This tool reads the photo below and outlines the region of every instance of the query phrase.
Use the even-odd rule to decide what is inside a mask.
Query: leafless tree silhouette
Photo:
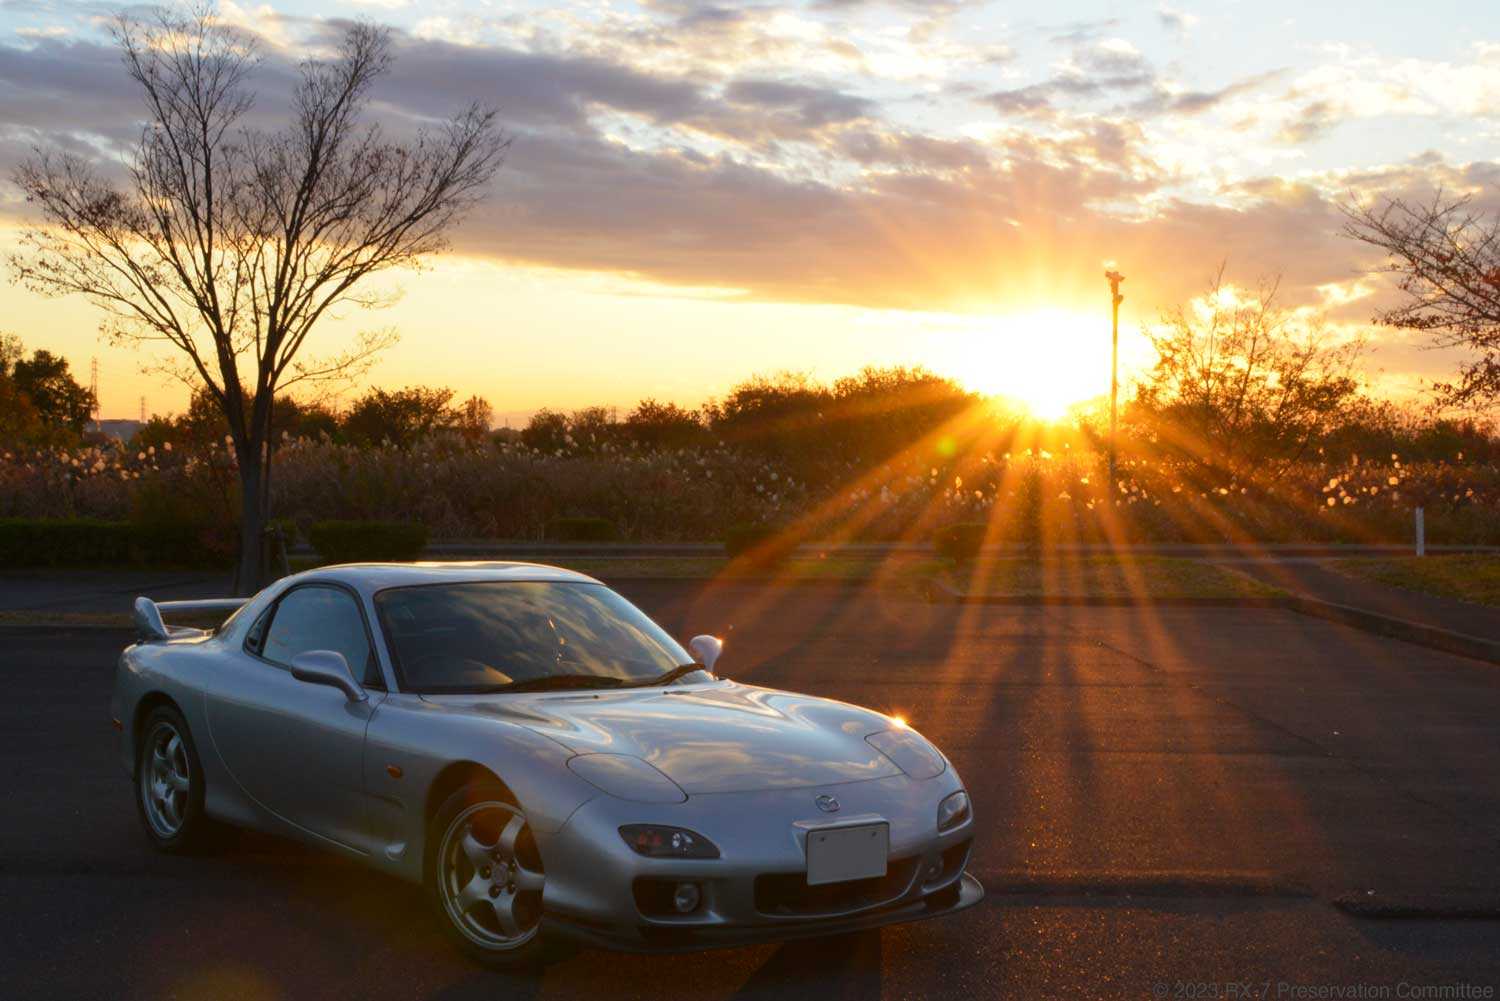
[[[1255,471],[1264,476],[1278,476],[1333,427],[1360,387],[1353,370],[1365,342],[1332,340],[1319,318],[1307,322],[1277,303],[1278,281],[1264,281],[1251,293],[1228,284],[1222,265],[1199,302],[1165,311],[1157,328],[1143,328],[1158,355],[1154,367],[1143,376],[1131,405],[1131,420],[1163,447],[1203,466],[1223,465],[1233,473]]]
[[[348,28],[332,57],[302,62],[286,125],[271,132],[249,124],[255,97],[248,84],[261,56],[255,38],[226,24],[207,6],[184,11],[160,9],[144,18],[123,15],[113,27],[128,73],[146,99],[146,122],[121,185],[80,156],[37,150],[14,177],[42,217],[10,261],[18,281],[47,295],[82,294],[108,312],[107,332],[117,339],[169,344],[174,374],[209,394],[227,418],[240,478],[241,519],[236,591],[247,595],[263,584],[262,529],[268,516],[273,401],[277,393],[303,382],[351,375],[393,339],[390,333],[361,334],[344,352],[310,359],[304,350],[318,322],[339,306],[378,307],[390,300],[365,288],[365,278],[392,267],[414,267],[446,245],[445,234],[462,210],[481,197],[509,145],[492,110],[474,104],[443,125],[397,141],[362,120],[371,85],[391,64],[389,32],[365,23]]]
[[[1435,347],[1463,347],[1478,355],[1462,365],[1457,382],[1436,385],[1439,405],[1469,407],[1493,405],[1500,400],[1500,215],[1476,208],[1470,196],[1453,197],[1439,191],[1420,203],[1393,197],[1374,204],[1351,203],[1345,206],[1345,235],[1385,251],[1390,256],[1383,270],[1394,275],[1404,300],[1375,318],[1383,324],[1429,334]]]

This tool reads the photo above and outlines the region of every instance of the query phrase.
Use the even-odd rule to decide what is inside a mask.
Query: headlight
[[[619,828],[619,832],[627,844],[640,855],[655,858],[682,858],[705,859],[719,858],[719,849],[704,836],[681,828],[651,825],[627,825]]]
[[[611,796],[629,801],[651,803],[680,803],[686,800],[686,794],[665,774],[639,758],[627,754],[582,754],[568,760],[567,765],[578,776]]]
[[[958,791],[945,798],[939,805],[937,813],[937,827],[939,831],[945,831],[956,827],[967,821],[971,814],[970,802],[965,792]]]
[[[918,779],[930,778],[940,774],[946,769],[946,763],[942,756],[931,744],[918,734],[908,729],[879,732],[866,737],[867,741],[910,777]]]

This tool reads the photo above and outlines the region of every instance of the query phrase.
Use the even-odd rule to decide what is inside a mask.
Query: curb
[[[1291,608],[1286,598],[1269,596],[1240,598],[1188,596],[1174,597],[1168,596],[1154,597],[1063,595],[953,595],[946,598],[946,603],[972,605],[986,605],[1020,607],[1095,607],[1118,608],[1145,607],[1220,608],[1242,608],[1287,610]]]
[[[1403,641],[1463,657],[1500,664],[1500,642],[1455,632],[1441,628],[1394,618],[1352,607],[1303,596],[1294,596],[1287,599],[1289,609],[1304,615],[1338,623],[1377,635]]]
[[[1500,920],[1500,900],[1493,894],[1483,894],[1470,891],[1454,894],[1434,894],[1430,896],[1404,897],[1384,897],[1372,893],[1350,893],[1336,897],[1331,901],[1334,907],[1353,917],[1382,920]]]
[[[1031,897],[1103,898],[1268,899],[1316,899],[1318,895],[1310,885],[1298,879],[1261,872],[1185,872],[1115,871],[1072,873],[1020,870],[974,871],[983,883],[988,897],[997,900],[1008,896]]]
[[[968,594],[958,591],[948,582],[933,578],[926,581],[926,595],[930,601],[943,603],[1027,607],[1147,607],[1245,608],[1295,610],[1293,604],[1299,599],[1280,595],[1230,597],[1224,596],[1062,595],[1040,595]]]

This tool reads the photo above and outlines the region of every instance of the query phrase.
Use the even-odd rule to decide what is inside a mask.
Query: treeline
[[[802,479],[815,482],[831,471],[888,462],[916,443],[955,424],[981,404],[981,399],[954,382],[919,367],[871,367],[827,385],[798,372],[753,377],[733,387],[725,396],[692,410],[651,399],[643,400],[616,422],[605,408],[587,408],[567,414],[552,410],[540,410],[517,435],[521,445],[545,452],[594,452],[609,448],[686,449],[710,446],[734,448],[777,463]]]
[[[393,445],[406,448],[437,434],[455,434],[475,443],[491,435],[492,410],[487,402],[477,396],[454,405],[454,393],[447,388],[416,386],[391,391],[372,388],[344,409],[322,402],[303,402],[287,395],[275,398],[271,425],[276,439],[321,439],[366,446]],[[194,450],[222,445],[229,426],[218,404],[205,393],[194,393],[186,412],[180,415],[154,416],[130,443],[139,448],[160,447],[168,443]]]
[[[692,409],[647,398],[622,415],[602,406],[566,412],[543,408],[521,429],[492,429],[492,406],[477,396],[456,404],[450,388],[417,386],[393,390],[371,389],[344,408],[277,398],[271,421],[276,438],[326,440],[339,444],[407,448],[437,438],[520,447],[551,455],[593,455],[624,449],[646,452],[725,447],[774,462],[805,481],[897,458],[914,443],[946,431],[973,439],[976,425],[972,416],[983,400],[954,382],[919,367],[868,368],[827,385],[800,373],[753,377],[735,386],[722,398]],[[185,449],[188,454],[221,445],[229,429],[215,401],[198,393],[182,415],[153,417],[132,441],[132,447]],[[944,446],[950,453],[960,446],[956,437]]]

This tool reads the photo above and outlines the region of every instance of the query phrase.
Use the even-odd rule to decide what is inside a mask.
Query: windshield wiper
[[[543,676],[502,685],[494,686],[490,691],[498,693],[621,687],[622,683],[620,679],[600,675],[572,673]]]
[[[623,687],[653,687],[666,685],[688,674],[699,671],[708,672],[704,664],[694,662],[678,666],[654,678],[629,684]]]

